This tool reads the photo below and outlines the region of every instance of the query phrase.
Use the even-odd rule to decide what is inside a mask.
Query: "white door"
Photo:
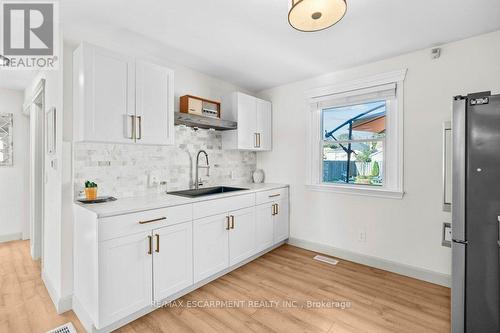
[[[274,203],[278,206],[276,206],[276,213],[274,216],[274,242],[275,244],[288,238],[289,236],[289,209],[287,200],[281,200]]]
[[[153,241],[154,246],[153,257],[154,295],[154,301],[160,301],[193,284],[193,262],[192,239],[192,221],[184,223],[153,230]]]
[[[100,328],[110,324],[115,321],[123,318],[151,304],[152,300],[152,254],[149,254],[151,232],[148,231],[104,241],[99,244],[99,282],[100,307],[98,324]]]
[[[258,150],[272,150],[272,106],[270,102],[258,99],[257,98],[256,127],[256,131],[258,134]]]
[[[254,150],[257,146],[256,115],[256,98],[242,93],[237,93],[237,98],[238,130],[238,149],[250,149]]]
[[[230,220],[229,245],[230,265],[236,264],[255,254],[256,243],[255,242],[255,208],[253,207],[230,212],[229,213]]]
[[[227,231],[228,223],[226,214],[221,214],[196,220],[193,223],[194,274],[194,282],[196,283],[218,272],[223,270],[229,266],[229,260],[228,237],[229,229]]]
[[[101,48],[85,45],[84,52],[85,71],[83,75],[83,82],[78,83],[84,85],[84,113],[85,139],[90,141],[111,142],[123,143],[132,141],[132,124],[135,111],[135,67],[133,59]]]
[[[256,207],[256,252],[259,252],[273,245],[274,239],[274,228],[273,207],[273,203],[266,203]]]
[[[174,72],[167,68],[146,62],[136,61],[136,114],[137,118],[136,125],[136,142],[145,144],[166,145],[174,144]]]

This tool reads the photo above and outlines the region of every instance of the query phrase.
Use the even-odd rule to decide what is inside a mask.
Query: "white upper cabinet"
[[[263,100],[257,99],[256,118],[256,131],[258,134],[258,149],[266,151],[272,149],[272,106],[270,102]]]
[[[223,100],[222,109],[222,118],[238,122],[236,130],[227,131],[223,132],[223,148],[230,150],[236,149],[241,150],[266,151],[272,149],[272,110],[271,103],[240,92],[235,92]]]
[[[137,132],[136,140],[141,143],[148,144],[162,144],[166,145],[173,144],[174,136],[174,123],[173,112],[168,111],[174,109],[174,97],[173,93],[174,75],[173,71],[157,65],[141,61],[136,61],[136,120]]]
[[[135,93],[134,89],[135,73],[133,59],[101,48],[91,46],[83,43],[74,53],[74,72],[73,76],[74,82],[73,86],[74,90],[74,135],[75,141],[88,141],[125,143],[131,141],[133,118],[135,114]]]
[[[73,108],[74,142],[137,143],[160,145],[168,145],[173,144],[174,138],[173,128],[174,124],[173,115],[173,94],[174,90],[173,71],[157,65],[141,61],[137,61],[133,58],[85,43],[83,43],[74,51],[73,62]]]

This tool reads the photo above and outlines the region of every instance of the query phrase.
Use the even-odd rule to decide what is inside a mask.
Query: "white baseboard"
[[[367,255],[357,253],[333,247],[328,245],[316,243],[305,240],[294,238],[290,238],[288,242],[291,245],[332,256],[384,270],[425,281],[440,285],[447,287],[451,287],[451,275],[441,273],[413,266],[395,262],[388,260]]]
[[[43,270],[42,271],[41,276],[46,288],[58,314],[61,314],[72,309],[72,295],[61,297],[59,295],[49,279]]]
[[[21,240],[23,239],[23,235],[22,232],[17,232],[19,233],[16,233],[0,235],[0,243],[6,242],[10,241]]]

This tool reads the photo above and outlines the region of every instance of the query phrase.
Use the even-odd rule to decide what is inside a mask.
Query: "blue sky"
[[[385,101],[377,101],[368,103],[349,106],[325,109],[323,113],[323,125],[322,134],[325,130],[329,131],[332,130],[346,121],[360,114],[378,106],[385,105]],[[353,134],[354,139],[368,138],[373,137],[371,133],[355,131]],[[334,135],[337,137],[342,134],[348,134],[348,127],[347,125],[336,131]],[[373,111],[373,114],[385,113],[385,107]]]

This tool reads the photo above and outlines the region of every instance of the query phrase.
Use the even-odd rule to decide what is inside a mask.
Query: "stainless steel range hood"
[[[186,113],[176,112],[174,116],[175,120],[174,125],[185,125],[191,127],[195,127],[205,129],[226,130],[233,130],[237,129],[237,122],[230,121],[217,118],[208,117],[204,116],[200,116]]]

